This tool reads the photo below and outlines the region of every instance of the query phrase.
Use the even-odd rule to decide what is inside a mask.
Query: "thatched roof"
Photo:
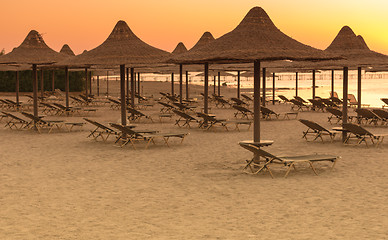
[[[69,46],[70,45],[64,44],[60,51],[60,53],[61,53],[71,56],[75,56],[74,52],[72,50]]]
[[[361,35],[357,36],[350,27],[344,26],[339,32],[333,41],[325,51],[325,52],[334,54],[339,55],[347,59],[339,62],[342,66],[343,64],[342,62],[346,63],[350,65],[371,65],[388,64],[388,56],[383,54],[378,53],[369,49]]]
[[[0,64],[10,64],[14,63],[19,64],[49,64],[57,62],[68,58],[68,56],[57,52],[47,46],[42,37],[36,30],[31,30],[27,36],[21,44],[21,45],[14,49],[9,53],[0,57]]]
[[[180,41],[174,50],[173,50],[172,54],[179,54],[187,52],[187,49],[185,45],[181,42]]]
[[[265,11],[259,7],[254,7],[248,13],[238,26],[234,30],[207,44],[196,49],[192,49],[185,54],[173,57],[171,62],[180,63],[202,63],[206,62],[213,63],[244,62],[251,62],[255,60],[263,60],[268,61],[289,59],[294,60],[309,60],[334,59],[335,57],[315,48],[305,45],[295,40],[281,32],[273,23]]]
[[[167,52],[151,46],[144,42],[135,35],[124,21],[118,21],[108,38],[99,46],[82,54],[60,63],[58,65],[78,66],[81,65],[119,65],[126,64],[132,66],[157,63],[161,62],[168,58],[171,54]]]
[[[195,50],[214,41],[215,39],[211,33],[209,32],[205,32],[198,41],[190,50],[191,51]]]

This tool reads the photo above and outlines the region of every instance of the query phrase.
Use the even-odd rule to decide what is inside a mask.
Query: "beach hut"
[[[170,57],[170,53],[151,46],[144,42],[133,33],[125,21],[118,21],[108,38],[99,46],[80,55],[76,56],[69,60],[60,63],[60,65],[67,66],[90,66],[94,65],[107,66],[120,66],[120,85],[121,107],[121,119],[122,125],[126,125],[126,115],[125,86],[125,67],[126,65],[130,66],[131,74],[131,104],[134,108],[135,93],[134,70],[135,67],[143,67],[163,62]]]
[[[33,96],[34,116],[38,117],[38,100],[37,91],[38,87],[37,74],[37,65],[45,65],[52,64],[65,59],[69,56],[57,52],[47,46],[42,37],[37,31],[33,30],[28,33],[27,36],[21,44],[21,45],[14,49],[9,53],[0,57],[0,64],[28,64],[32,65],[33,75]]]
[[[190,50],[186,53],[172,58],[172,62],[184,64],[204,64],[205,72],[205,97],[204,110],[207,114],[208,108],[207,94],[208,74],[209,63],[253,63],[254,67],[254,134],[253,141],[260,145],[260,65],[262,61],[289,60],[296,60],[307,61],[314,60],[335,59],[335,57],[327,54],[322,51],[301,43],[282,33],[273,23],[265,11],[259,7],[254,7],[248,13],[238,26],[230,32],[203,46]]]

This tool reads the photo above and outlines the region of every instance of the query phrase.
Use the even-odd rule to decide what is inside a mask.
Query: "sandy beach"
[[[287,178],[283,178],[286,168],[280,165],[272,167],[274,179],[266,172],[255,175],[244,173],[245,160],[250,159],[252,154],[238,145],[239,140],[252,140],[252,130],[242,126],[239,131],[230,130],[205,131],[194,126],[190,129],[177,127],[174,120],[163,119],[162,123],[158,122],[159,104],[143,112],[155,117],[155,123],[145,120],[135,124],[137,129],[154,129],[166,132],[189,132],[182,145],[177,140],[171,139],[169,148],[160,141],[146,149],[140,146],[135,150],[129,145],[122,148],[114,144],[113,136],[106,143],[87,138],[92,127],[88,124],[80,131],[69,132],[57,131],[39,134],[30,130],[19,131],[1,127],[0,198],[0,239],[386,239],[388,232],[388,190],[387,141],[377,147],[345,146],[337,136],[334,142],[306,142],[302,137],[302,131],[306,129],[298,120],[268,120],[261,123],[262,139],[275,140],[274,144],[266,149],[275,155],[292,155],[316,153],[329,153],[342,157],[331,172],[330,164],[323,162],[315,165],[319,176],[314,175],[308,164],[297,165],[297,171],[292,171]],[[120,119],[119,111],[110,109],[107,105],[88,117],[104,123],[116,122]],[[143,94],[160,98],[159,91],[169,92],[170,82],[144,82]],[[299,113],[298,118],[313,120],[328,128],[336,127],[327,122],[328,113],[307,111]],[[233,119],[234,109],[219,109],[211,104],[211,112],[222,118]],[[290,105],[277,104],[268,106],[276,112],[290,112]],[[63,119],[67,121],[81,121],[83,116],[68,117],[48,116],[49,119]],[[235,90],[223,87],[221,91],[225,97],[235,97]],[[388,133],[388,127],[369,127],[372,132]],[[190,86],[192,98],[196,96],[203,90],[198,86]],[[109,87],[118,89],[114,83]],[[180,91],[177,84],[174,91]]]

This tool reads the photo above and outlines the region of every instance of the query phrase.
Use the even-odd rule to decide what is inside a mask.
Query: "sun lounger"
[[[218,107],[224,108],[231,105],[230,104],[230,103],[226,100],[219,96],[214,96],[214,100],[217,108]]]
[[[37,117],[29,113],[25,112],[21,112],[25,117],[31,120],[32,121],[28,124],[31,126],[34,126],[39,133],[41,133],[41,130],[44,129],[48,129],[48,133],[51,133],[54,128],[56,128],[59,130],[61,129],[64,123],[64,121],[62,120],[44,120],[43,118]]]
[[[128,120],[133,121],[139,120],[143,118],[149,119],[152,123],[153,121],[153,119],[149,116],[141,112],[140,111],[130,107],[127,107],[127,110],[130,115],[128,116]]]
[[[372,124],[377,125],[379,120],[381,120],[379,116],[372,112],[371,110],[362,108],[359,108],[355,109],[355,111],[357,114],[358,115],[357,118],[359,124],[364,124],[362,123],[368,124]]]
[[[253,118],[254,113],[250,110],[245,107],[238,105],[232,105],[233,108],[237,110],[238,111],[234,113],[234,117],[236,117],[237,118],[240,114],[242,119],[243,118],[249,119],[249,117]]]
[[[249,105],[245,102],[237,98],[231,98],[231,101],[235,102],[234,103],[234,105],[244,106],[248,106]]]
[[[385,136],[388,136],[388,134],[375,134],[358,125],[350,123],[345,123],[347,124],[343,124],[343,128],[349,133],[344,143],[350,144],[348,142],[352,139],[356,139],[358,140],[357,144],[361,144],[363,141],[368,147],[367,139],[370,139],[371,143],[374,144],[379,145],[383,140]]]
[[[194,107],[195,108],[197,107],[186,105],[187,104],[182,104],[178,102],[172,102],[173,106],[174,105],[182,111],[185,112],[189,111],[193,111]]]
[[[384,103],[385,104],[381,107],[384,108],[388,107],[388,98],[381,98],[381,99]]]
[[[382,126],[383,125],[388,123],[388,111],[387,111],[383,109],[373,109],[372,112],[379,117],[382,122]]]
[[[110,103],[110,107],[111,109],[115,109],[117,110],[121,108],[121,101],[119,101],[115,99],[111,98],[106,98],[108,99]]]
[[[339,108],[339,106],[330,99],[326,99],[322,98],[321,101],[328,107],[335,108]]]
[[[178,117],[178,118],[174,124],[180,127],[188,126],[190,129],[190,123],[193,122],[199,123],[199,121],[195,118],[182,111],[174,109],[172,110]],[[183,121],[183,125],[182,123]]]
[[[302,98],[298,96],[294,96],[294,99],[298,101],[306,104],[307,103],[309,102],[307,101]]]
[[[245,94],[241,94],[242,97],[246,100],[250,102],[253,102],[253,99]]]
[[[302,163],[308,163],[311,168],[316,175],[318,175],[313,163],[327,161],[332,163],[331,169],[333,169],[337,160],[341,157],[337,156],[328,154],[313,154],[309,155],[289,156],[276,156],[256,146],[249,144],[247,144],[244,146],[240,144],[240,145],[253,153],[255,157],[251,160],[247,161],[248,163],[244,169],[249,167],[253,174],[257,174],[264,170],[268,170],[273,179],[273,175],[269,165],[274,164],[281,164],[287,167],[286,172],[284,176],[286,178],[290,172],[291,168],[296,168],[295,164]],[[264,162],[259,160],[264,159]]]
[[[348,94],[348,103],[350,107],[356,107],[358,106],[358,102],[356,98],[353,94]],[[367,104],[361,104],[361,107],[368,107],[371,105]]]
[[[118,132],[109,127],[102,124],[93,120],[87,118],[83,118],[85,121],[91,124],[95,127],[90,133],[87,137],[88,138],[92,136],[94,140],[98,141],[98,138],[101,137],[101,139],[105,142],[106,142],[110,135],[118,135]]]
[[[340,123],[338,122],[342,121],[342,111],[338,110],[340,109],[332,108],[328,107],[327,109],[326,107],[327,113],[328,111],[331,115],[328,118],[328,122],[332,123],[332,120],[337,120],[336,123]]]
[[[302,138],[305,138],[308,142],[307,135],[314,135],[314,139],[311,141],[314,141],[319,138],[320,138],[323,143],[323,140],[322,135],[328,135],[330,138],[332,143],[337,132],[328,130],[317,123],[312,121],[303,119],[299,119],[299,121],[303,124],[309,128],[305,131],[303,131],[303,135]]]
[[[117,140],[115,141],[122,140],[123,142],[120,147],[127,145],[125,144],[131,143],[132,146],[135,150],[136,148],[134,144],[138,141],[142,141],[146,142],[146,144],[145,148],[147,149],[149,145],[151,142],[155,144],[155,139],[160,138],[162,138],[167,146],[169,147],[169,143],[168,142],[170,138],[180,138],[182,143],[187,134],[188,133],[162,133],[155,131],[147,131],[145,132],[135,131],[129,128],[116,124],[110,124],[121,131],[123,133],[119,136],[127,136],[125,138],[121,137]]]
[[[288,98],[283,95],[278,95],[278,96],[283,103],[290,103],[291,102]]]
[[[323,112],[325,111],[326,105],[318,98],[316,99],[308,99],[311,103],[312,104],[310,108],[315,111],[320,110]]]
[[[290,101],[293,105],[291,107],[292,110],[295,110],[296,107],[297,109],[296,108],[297,112],[299,110],[303,111],[303,109],[309,110],[309,106],[305,104],[304,103],[299,101],[295,99],[291,99]]]
[[[30,121],[26,120],[15,115],[10,113],[4,112],[1,113],[3,114],[7,117],[7,121],[5,127],[9,127],[10,129],[14,129],[19,130],[27,128],[30,126]]]
[[[224,129],[228,131],[227,124],[227,120],[225,119],[217,119],[215,116],[204,113],[197,112],[197,116],[202,118],[203,120],[204,121],[200,121],[200,125],[199,126],[200,128],[204,128],[205,130],[209,130],[214,127],[216,126],[220,126],[224,128]]]
[[[61,109],[54,105],[48,103],[42,102],[39,104],[43,107],[42,112],[42,113],[54,115],[58,115],[58,114],[62,113],[62,109]]]
[[[166,103],[159,101],[158,102],[161,106],[162,104],[162,108],[160,110],[161,113],[168,113],[172,111],[175,107],[167,103]]]
[[[261,110],[262,116],[264,119],[269,120],[273,118],[271,117],[275,117],[278,120],[281,115],[281,113],[277,113],[270,109],[266,107],[261,106]],[[295,118],[296,119],[298,115],[298,112],[285,112],[287,113],[282,113],[283,115],[283,119],[290,119],[290,117],[292,114]]]

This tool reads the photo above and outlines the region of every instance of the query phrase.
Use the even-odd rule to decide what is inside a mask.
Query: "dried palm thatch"
[[[190,50],[191,51],[195,50],[214,41],[215,39],[211,33],[209,32],[205,32],[198,41]]]
[[[186,52],[188,51],[185,45],[181,42],[179,42],[175,49],[174,49],[172,53],[173,55],[177,54],[181,54]]]
[[[20,46],[14,49],[9,53],[0,57],[0,64],[51,64],[68,58],[68,56],[57,52],[47,46],[42,37],[37,31],[33,30],[29,32],[29,33]]]
[[[259,7],[254,7],[248,13],[238,26],[234,30],[207,44],[196,49],[191,49],[185,54],[173,57],[171,61],[177,63],[202,63],[207,62],[211,63],[246,62],[250,62],[257,60],[271,61],[288,59],[293,60],[309,60],[334,59],[337,57],[303,44],[282,33],[273,23],[265,11]]]
[[[71,56],[75,56],[74,52],[72,50],[69,46],[70,45],[64,44],[60,51],[60,53],[61,53]]]
[[[99,46],[82,54],[57,64],[60,65],[70,66],[89,65],[122,65],[124,64],[132,66],[151,64],[165,61],[171,54],[165,51],[158,49],[147,44],[140,39],[135,35],[124,21],[118,21],[108,38]]]

